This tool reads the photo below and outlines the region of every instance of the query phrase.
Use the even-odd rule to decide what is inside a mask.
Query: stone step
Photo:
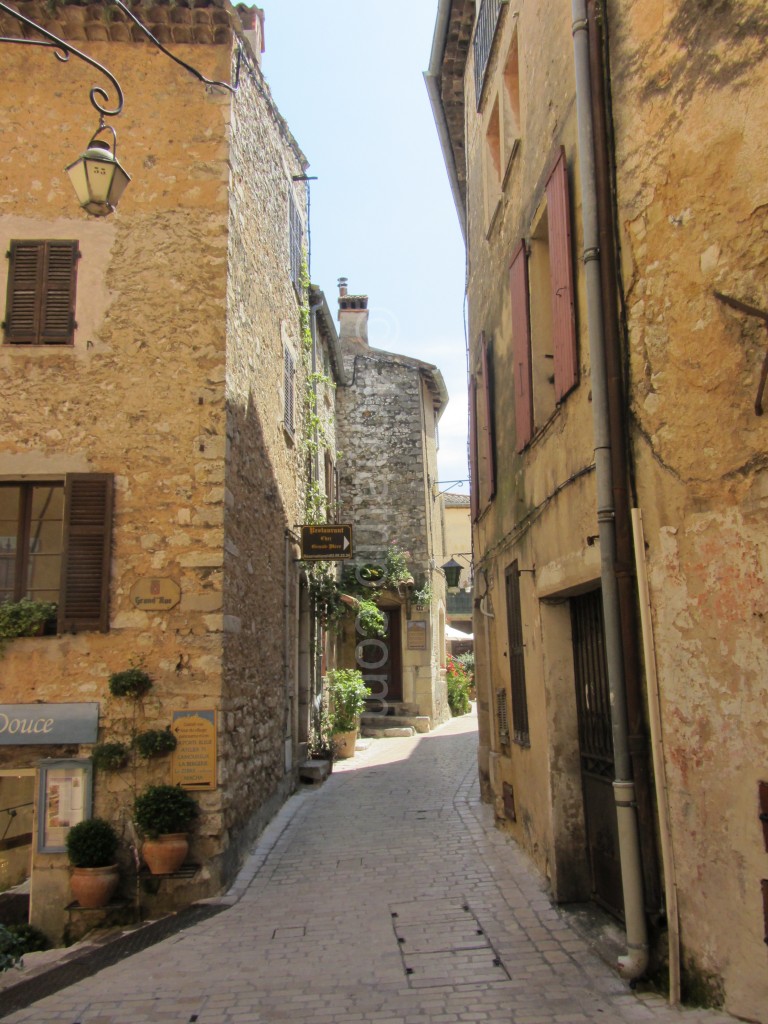
[[[399,728],[410,727],[418,733],[426,733],[430,731],[430,721],[429,716],[411,715],[382,715],[371,712],[364,712],[361,717],[361,726],[375,728]]]
[[[376,726],[361,724],[361,732],[364,737],[375,738],[394,738],[411,737],[415,735],[417,730],[412,726]]]
[[[299,777],[304,782],[313,785],[318,785],[322,784],[331,772],[331,764],[329,761],[320,759],[310,759],[301,763],[299,767]]]

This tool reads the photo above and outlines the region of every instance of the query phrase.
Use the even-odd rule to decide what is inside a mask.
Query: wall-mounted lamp
[[[450,592],[457,592],[459,589],[459,583],[462,567],[455,559],[451,558],[448,562],[444,563],[441,568],[445,576],[447,589]]]
[[[131,178],[118,161],[116,155],[116,135],[111,126],[105,125],[102,120],[96,132],[88,144],[84,153],[66,169],[74,188],[81,206],[86,212],[94,216],[105,216],[113,212]],[[112,136],[112,149],[108,143],[96,137],[104,132],[110,132]]]

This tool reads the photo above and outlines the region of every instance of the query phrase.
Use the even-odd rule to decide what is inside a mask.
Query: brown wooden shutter
[[[9,256],[10,262],[5,334],[6,342],[14,344],[67,344],[72,342],[74,331],[74,305],[78,243],[74,241],[12,241]]]
[[[521,241],[514,253],[510,267],[510,278],[512,325],[512,339],[515,419],[516,431],[516,451],[521,452],[533,437],[533,410],[530,319],[527,256],[524,242]]]
[[[46,243],[46,262],[41,299],[41,318],[40,341],[44,344],[68,344],[73,341],[75,318],[74,304],[77,260],[77,242],[51,242]]]
[[[492,500],[496,492],[495,443],[494,411],[493,400],[493,383],[491,365],[489,357],[489,342],[486,334],[482,331],[481,338],[481,352],[483,383],[483,392],[485,411],[485,422],[486,442],[488,501]]]
[[[109,474],[68,474],[65,481],[64,537],[58,623],[60,632],[87,630],[109,631],[109,579],[113,502],[113,476]]]
[[[471,509],[471,517],[473,522],[478,519],[480,506],[478,464],[477,431],[477,383],[474,375],[472,375],[469,384],[469,434],[470,491]]]
[[[552,319],[554,370],[556,400],[560,401],[578,382],[578,373],[570,215],[567,160],[562,147],[559,156],[549,177],[546,188],[548,214],[550,273],[552,292]]]

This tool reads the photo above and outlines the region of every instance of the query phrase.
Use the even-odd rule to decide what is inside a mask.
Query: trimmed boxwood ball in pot
[[[191,823],[198,814],[198,805],[192,796],[179,786],[165,784],[149,786],[146,790],[137,796],[134,805],[134,820],[140,832],[146,837],[155,838],[159,835],[184,832],[188,830]]]
[[[119,840],[114,827],[104,819],[92,818],[79,822],[70,828],[65,841],[70,862],[74,867],[83,868],[105,867],[114,864]]]

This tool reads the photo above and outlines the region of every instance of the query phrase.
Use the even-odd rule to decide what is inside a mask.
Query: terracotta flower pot
[[[157,839],[145,839],[142,848],[142,856],[151,873],[155,875],[171,874],[178,870],[185,861],[189,848],[188,833],[171,833],[158,836]]]
[[[354,756],[357,736],[357,730],[352,731],[335,733],[333,736],[334,749],[336,758],[343,759]]]
[[[117,887],[119,879],[119,870],[117,864],[107,866],[92,868],[73,867],[70,879],[70,886],[72,894],[81,907],[91,909],[107,906]]]

